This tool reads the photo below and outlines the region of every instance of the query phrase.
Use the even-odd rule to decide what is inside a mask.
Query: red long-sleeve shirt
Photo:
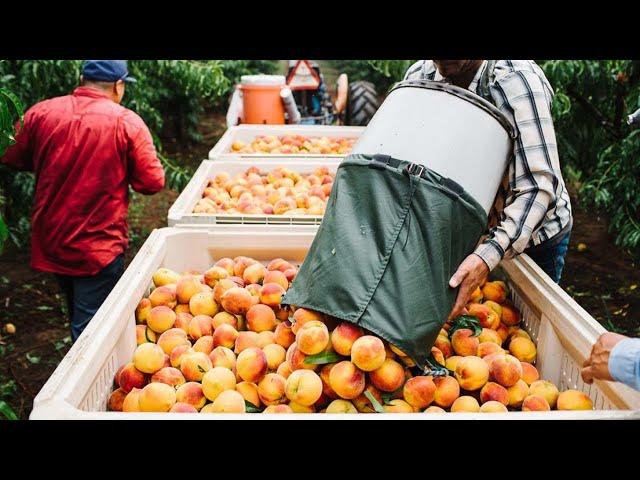
[[[35,197],[32,213],[32,267],[43,271],[75,276],[94,275],[126,249],[128,242],[128,228],[126,220],[128,209],[128,184],[138,193],[154,194],[164,187],[164,172],[153,145],[151,134],[141,118],[135,113],[115,103],[99,90],[87,87],[77,87],[72,94],[43,101],[33,106],[26,112],[23,127],[16,136],[17,143],[8,149],[0,161],[13,167],[34,172],[36,179]]]

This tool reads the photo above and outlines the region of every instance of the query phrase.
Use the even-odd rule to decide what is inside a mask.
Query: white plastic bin
[[[279,157],[277,162],[263,156],[253,159],[243,159],[239,161],[203,161],[188,184],[174,203],[170,208],[168,214],[168,223],[170,227],[184,224],[201,225],[224,224],[257,224],[290,225],[319,225],[322,220],[322,215],[283,215],[249,214],[234,213],[230,214],[220,213],[193,213],[194,207],[201,198],[203,193],[209,182],[217,173],[226,172],[232,176],[254,166],[258,167],[261,171],[267,173],[280,166],[285,167],[299,173],[312,173],[317,167],[327,167],[332,174],[336,172],[338,164],[324,159],[302,160]]]
[[[216,226],[206,231],[199,228],[167,228],[154,230],[96,315],[35,398],[31,419],[229,419],[256,420],[299,419],[422,419],[640,419],[640,394],[620,384],[599,382],[591,386],[583,384],[579,377],[579,367],[596,338],[604,329],[555,284],[550,283],[537,266],[526,257],[506,262],[504,268],[516,306],[520,308],[525,325],[538,347],[538,366],[542,378],[552,381],[562,389],[577,388],[589,394],[598,410],[569,412],[565,411],[537,412],[430,414],[287,414],[283,415],[241,414],[213,415],[105,412],[106,404],[111,392],[114,374],[119,367],[130,360],[136,346],[134,311],[140,299],[150,290],[152,274],[161,266],[180,271],[191,269],[205,270],[219,257],[245,255],[266,261],[279,256],[297,264],[303,260],[318,227],[298,227],[294,232],[286,227]]]
[[[364,131],[365,127],[345,126],[299,125],[258,125],[244,124],[229,128],[212,149],[209,153],[209,160],[232,160],[242,158],[248,158],[265,157],[264,153],[239,154],[231,151],[231,145],[236,141],[251,142],[256,136],[265,135],[281,136],[286,135],[303,135],[311,137],[322,137],[353,138],[358,139]],[[323,158],[330,159],[339,163],[346,154],[335,155],[303,153],[305,154],[289,154],[285,156],[294,159]]]

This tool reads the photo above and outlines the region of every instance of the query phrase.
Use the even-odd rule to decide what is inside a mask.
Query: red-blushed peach
[[[280,304],[285,291],[280,284],[276,283],[267,283],[262,286],[260,293],[260,302],[271,307],[278,307]]]
[[[235,276],[242,277],[246,269],[250,266],[258,263],[256,260],[245,256],[239,256],[234,259],[233,275]]]
[[[247,284],[257,284],[262,283],[265,276],[267,272],[266,268],[261,263],[257,263],[257,262],[253,264],[246,267],[241,275],[246,285]]]
[[[416,376],[406,381],[403,388],[403,398],[409,405],[415,409],[423,409],[429,406],[434,401],[436,389],[436,386],[431,376]]]
[[[496,330],[485,328],[483,328],[482,331],[478,337],[479,342],[482,343],[490,342],[500,346],[502,345],[502,340],[500,336]]]
[[[305,363],[306,355],[297,348],[297,343],[295,342],[287,349],[286,360],[293,371],[300,370],[298,369],[314,370],[314,371],[318,369],[318,365]]]
[[[164,354],[164,357],[163,368],[167,367],[171,367],[170,358],[170,356],[166,354]]]
[[[145,343],[138,346],[134,352],[133,358],[133,362],[136,369],[143,373],[152,374],[161,369],[164,364],[164,353],[161,347],[152,343]],[[123,373],[121,373],[120,378],[122,382]]]
[[[236,375],[230,370],[223,367],[214,367],[205,373],[202,379],[202,389],[205,396],[208,400],[213,401],[217,398],[220,393],[227,390],[231,390],[236,388]]]
[[[323,384],[321,378],[315,372],[308,370],[297,370],[292,372],[286,380],[286,386],[285,390],[286,396],[290,401],[306,406],[311,406],[319,399],[323,391]]]
[[[278,344],[282,346],[286,349],[293,343],[294,343],[296,338],[294,333],[292,331],[292,326],[290,321],[286,320],[278,324],[275,329],[275,339]]]
[[[500,323],[500,324],[496,330],[501,340],[501,344],[502,344],[506,341],[509,336],[508,327],[502,323]]]
[[[162,333],[170,328],[174,325],[176,318],[175,312],[167,306],[162,305],[152,308],[147,319],[147,324],[155,333]]]
[[[184,277],[179,280],[176,285],[176,296],[178,303],[183,304],[188,304],[192,296],[201,291],[202,284],[194,275],[189,277]]]
[[[212,367],[222,367],[227,368],[234,371],[236,363],[236,356],[230,348],[219,346],[213,349],[209,355],[212,365]]]
[[[191,353],[192,351],[190,345],[182,345],[175,347],[172,351],[170,355],[170,365],[175,368],[180,368],[181,361],[183,357],[186,353]]]
[[[139,407],[141,412],[168,412],[175,403],[176,401],[176,392],[174,388],[164,383],[150,383],[141,390],[139,397]]]
[[[557,399],[557,410],[593,410],[593,402],[585,393],[578,390],[567,390],[560,393]]]
[[[468,308],[468,313],[469,315],[477,317],[481,327],[486,328],[495,329],[499,326],[500,318],[496,312],[484,304],[471,304]]]
[[[188,312],[181,312],[176,314],[176,319],[174,323],[173,328],[178,328],[182,330],[186,333],[188,333],[188,329],[190,321],[194,317]]]
[[[507,407],[503,404],[498,401],[491,400],[486,402],[481,405],[479,411],[482,413],[507,413],[508,411]]]
[[[275,315],[276,313],[276,318],[282,323],[283,323],[289,319],[290,312],[289,308],[285,307],[279,307],[274,309]]]
[[[379,338],[372,335],[365,335],[356,339],[351,348],[351,360],[359,369],[367,372],[375,370],[381,367],[386,357],[385,350],[383,342]],[[310,324],[309,322],[301,329],[299,333],[305,330]]]
[[[226,258],[226,257],[218,260],[214,265],[226,269],[229,274],[230,275],[234,275],[234,269],[235,261],[230,258]]]
[[[433,381],[436,388],[434,395],[434,403],[439,406],[445,408],[449,408],[460,395],[460,390],[459,385],[455,378],[448,376],[441,377],[435,377]]]
[[[237,288],[238,286],[234,281],[229,278],[225,278],[218,281],[218,282],[213,289],[214,300],[219,304],[221,303],[222,295],[232,288]]]
[[[504,357],[507,353],[507,352],[503,350],[504,351],[499,351],[486,355],[482,358],[485,362],[490,369],[492,363],[495,359]]]
[[[215,300],[212,292],[202,291],[192,296],[189,302],[189,305],[191,314],[195,316],[200,315],[206,315],[210,317],[214,315],[218,312],[218,306]]]
[[[401,364],[392,359],[385,359],[381,367],[369,373],[369,377],[371,382],[376,388],[385,392],[393,392],[399,389],[405,381],[405,373]]]
[[[255,383],[242,381],[236,384],[236,389],[243,397],[246,401],[257,407],[261,407],[261,402],[258,390],[258,387]]]
[[[258,348],[259,339],[259,335],[255,332],[247,331],[239,332],[235,341],[235,346],[234,353],[238,354],[247,349],[248,348]]]
[[[341,398],[351,400],[363,393],[365,386],[365,373],[359,369],[351,361],[342,361],[333,366],[329,373],[329,383],[334,392]],[[389,367],[383,364],[379,369],[371,373],[370,375],[384,368],[384,372],[380,372],[380,377],[388,380],[385,375]],[[377,388],[381,388],[373,380],[372,382]],[[402,378],[404,381],[404,372],[402,372]],[[386,385],[384,382],[380,381],[381,385]],[[394,362],[401,369],[400,365]]]
[[[236,362],[236,369],[238,374],[242,380],[252,382],[257,384],[268,371],[268,366],[266,356],[261,349],[255,347],[251,347],[244,350],[238,355]]]
[[[506,388],[499,384],[494,382],[487,382],[480,391],[480,402],[483,404],[490,401],[496,401],[501,403],[506,406],[508,405],[509,401],[509,396]]]
[[[123,364],[125,365],[122,365],[117,369],[115,374],[114,377],[114,381],[113,383],[116,389],[120,387],[120,382],[119,377],[121,372],[123,371],[127,364]]]
[[[309,406],[305,406],[295,402],[289,402],[288,404],[291,409],[292,409],[293,413],[315,413],[315,409],[313,405]]]
[[[122,407],[122,412],[140,412],[139,399],[140,394],[142,390],[141,388],[133,388],[126,396],[123,402]]]
[[[481,289],[482,288],[478,287],[472,292],[469,302],[472,303],[478,303],[482,302],[483,298],[483,294]]]
[[[165,268],[160,268],[153,274],[152,279],[155,286],[158,287],[168,284],[175,283],[179,280],[180,274],[171,269]]]
[[[440,350],[446,359],[452,356],[454,352],[450,341],[447,336],[438,335],[434,344],[434,346]]]
[[[274,270],[278,270],[283,272],[285,270],[292,267],[290,263],[285,260],[281,258],[277,258],[272,260],[267,264],[267,270],[271,271]]]
[[[534,382],[539,379],[539,373],[535,366],[529,363],[525,362],[521,362],[522,370],[523,371],[522,378],[529,386]]]
[[[488,300],[483,303],[483,304],[488,307],[495,312],[498,316],[499,317],[501,317],[502,311],[502,306],[494,301]]]
[[[220,393],[212,404],[211,413],[246,413],[246,409],[244,397],[234,389],[235,390],[227,390]]]
[[[519,360],[523,362],[531,363],[535,362],[537,351],[534,343],[530,340],[521,336],[516,338],[512,338],[509,344],[509,352],[515,357]]]
[[[443,366],[447,365],[446,364],[446,360],[442,352],[435,346],[431,348],[431,354],[437,363]],[[406,366],[411,367],[416,365],[408,356],[406,357],[400,357],[400,359]]]
[[[212,288],[214,288],[219,281],[226,278],[230,276],[229,272],[224,268],[219,266],[215,266],[204,272],[204,280],[205,284]]]
[[[520,316],[518,311],[513,305],[507,304],[502,305],[501,319],[502,323],[508,326],[517,326],[520,322]]]
[[[289,282],[286,277],[284,273],[276,270],[277,271],[268,271],[265,275],[263,281],[264,284],[271,283],[276,283],[282,286],[285,291],[289,288]]]
[[[118,388],[111,393],[108,400],[107,405],[107,411],[122,411],[124,401],[128,393],[123,390],[122,388]]]
[[[336,327],[331,333],[331,342],[335,351],[341,355],[350,356],[353,343],[359,338],[363,336],[364,332],[362,328],[351,323],[343,322]]]
[[[300,327],[296,335],[296,343],[299,350],[306,355],[314,355],[320,353],[329,345],[330,339],[328,330],[325,324],[319,321],[309,321]]]
[[[161,286],[154,289],[148,297],[150,301],[152,307],[162,306],[166,306],[167,308],[172,309],[176,306],[177,302],[176,296],[174,292],[170,287],[166,286]]]
[[[522,380],[520,380],[512,386],[507,388],[509,399],[508,407],[517,408],[517,409],[521,408],[523,400],[529,395],[529,386]]]
[[[477,352],[477,356],[483,358],[491,354],[498,353],[502,353],[505,351],[498,344],[491,342],[484,342],[479,344]]]
[[[489,368],[490,372],[490,378],[504,387],[509,387],[513,385],[522,378],[522,366],[518,359],[510,355],[505,355],[503,356],[497,356],[491,363]]]
[[[261,402],[266,405],[273,405],[285,403],[287,398],[285,391],[286,384],[288,380],[278,374],[272,373],[268,373],[262,378],[258,384],[258,392]]]
[[[283,272],[289,284],[291,284],[297,275],[298,271],[297,267],[293,267],[285,270]]]
[[[211,324],[214,330],[223,324],[227,324],[231,326],[237,330],[238,326],[238,320],[236,316],[227,312],[218,312],[212,319]]]
[[[461,388],[470,391],[477,390],[483,387],[487,382],[489,378],[489,367],[480,357],[474,356],[468,356],[460,359],[456,365],[455,376]]]
[[[479,342],[480,344],[478,337],[473,336],[473,331],[469,329],[457,329],[451,337],[451,344],[456,355],[465,356],[476,355]]]
[[[367,392],[371,394],[377,401],[382,406],[384,402],[380,393],[372,384],[367,384],[362,394],[352,400],[353,405],[355,406],[359,413],[377,413],[372,403],[366,395]],[[336,395],[332,398],[337,398],[337,395],[333,394]]]
[[[281,404],[277,405],[272,405],[265,408],[262,412],[264,414],[285,414],[294,413],[292,409],[289,405],[284,404]]]
[[[315,321],[324,322],[324,316],[322,313],[307,309],[303,308],[297,308],[294,312],[292,316],[293,320],[292,329],[293,334],[297,334],[298,330],[306,323],[311,321]]]
[[[393,399],[383,406],[385,413],[415,413],[416,411],[410,404],[405,401],[401,399]]]
[[[155,343],[157,339],[156,333],[152,330],[145,324],[137,324],[136,327],[136,344],[139,345],[143,343]]]
[[[151,382],[155,382],[164,383],[171,386],[175,388],[185,383],[185,379],[181,372],[177,368],[171,367],[165,367],[154,373],[151,378]]]
[[[331,414],[348,414],[346,413],[356,414],[359,412],[354,405],[350,401],[340,399],[336,399],[331,402],[327,407],[324,413]]]
[[[139,303],[135,310],[136,324],[145,324],[152,307],[150,300],[147,298],[143,298]]]
[[[258,334],[258,338],[257,345],[258,348],[263,348],[268,345],[277,344],[275,340],[275,335],[273,331],[267,331],[263,331]]]
[[[250,307],[246,314],[246,320],[248,329],[255,332],[273,331],[276,326],[276,317],[272,308],[263,304],[257,304]]]
[[[442,409],[441,407],[435,406],[431,406],[429,407],[422,412],[425,413],[432,414],[439,413],[447,413],[446,410]]]
[[[172,328],[163,332],[159,337],[157,341],[157,345],[161,347],[165,354],[170,355],[175,348],[181,345],[186,345],[191,346],[186,334],[182,329],[176,328]]]
[[[222,296],[221,300],[221,304],[225,311],[237,315],[245,315],[252,306],[255,305],[256,301],[246,289],[239,287],[233,287],[225,292]]]
[[[556,407],[556,403],[559,395],[559,391],[557,387],[551,382],[544,380],[538,380],[531,383],[529,387],[529,393],[532,395],[537,395],[542,396],[546,400],[552,410]]]
[[[452,371],[454,372],[458,361],[463,357],[456,355],[454,355],[446,359],[445,365],[447,369]]]
[[[267,360],[268,367],[270,371],[274,371],[285,361],[286,357],[286,350],[281,345],[275,344],[268,344],[262,348]]]
[[[550,407],[548,403],[544,397],[537,395],[529,395],[522,401],[521,411],[549,411]]]
[[[245,332],[239,332],[229,324],[223,324],[214,330],[213,336],[214,348],[221,346],[231,349],[233,349],[237,344],[240,334]]]
[[[180,369],[182,373],[187,381],[201,381],[205,373],[212,368],[211,361],[208,355],[201,352],[189,352],[184,354],[180,363]]]
[[[193,345],[193,351],[197,352],[201,352],[208,355],[214,350],[214,345],[213,336],[207,335],[208,336],[203,336],[198,339]]]
[[[205,405],[207,400],[203,392],[203,389],[201,384],[197,382],[187,382],[177,388],[176,393],[176,402],[185,403],[193,406],[196,410],[200,410]]]
[[[485,283],[482,289],[483,296],[485,300],[490,300],[500,304],[504,303],[507,297],[508,292],[504,283],[500,281],[491,281]]]
[[[292,370],[288,362],[286,361],[285,361],[279,365],[276,371],[279,375],[283,376],[285,379],[289,377],[292,372]]]
[[[236,287],[244,288],[246,285],[244,281],[241,277],[233,276],[229,277],[228,278],[228,279],[234,282]]]
[[[199,314],[201,315],[195,315],[191,320],[189,324],[188,331],[189,336],[194,340],[196,340],[203,336],[210,336],[213,334],[212,319],[209,315]]]
[[[198,410],[193,406],[187,403],[177,402],[171,407],[172,408],[168,411],[171,413],[198,413]]]
[[[466,396],[461,396],[455,400],[451,406],[450,410],[452,413],[465,412],[469,412],[474,413],[480,411],[480,406],[478,402],[475,398],[471,396],[465,395]]]

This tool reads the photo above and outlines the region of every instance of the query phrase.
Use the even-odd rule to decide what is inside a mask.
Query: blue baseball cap
[[[129,83],[135,83],[136,79],[129,75],[126,60],[84,60],[82,67],[82,75],[84,79],[108,82],[117,82],[119,79]]]

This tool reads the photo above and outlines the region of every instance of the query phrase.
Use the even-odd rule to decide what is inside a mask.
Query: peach
[[[171,328],[172,328],[175,322],[176,316],[175,312],[170,308],[164,305],[152,308],[147,319],[147,326],[157,333],[162,333]]]
[[[551,409],[555,409],[556,404],[559,394],[558,388],[551,382],[544,380],[538,380],[531,383],[529,387],[529,393],[532,395],[538,395],[546,399]]]
[[[351,348],[351,360],[359,369],[367,372],[375,370],[381,367],[386,357],[384,345],[382,341],[377,337],[370,335],[365,335],[356,339]],[[304,331],[311,323],[307,323],[300,331]]]
[[[257,262],[246,267],[241,274],[245,284],[258,284],[262,283],[264,278],[267,273],[265,266]]]
[[[140,393],[142,392],[142,388],[133,388],[126,396],[123,402],[122,407],[122,412],[140,412],[139,399]]]
[[[434,346],[440,350],[445,358],[450,358],[453,354],[453,350],[452,345],[450,341],[447,336],[438,335],[434,344]]]
[[[255,299],[257,298],[259,302],[260,291],[262,287],[262,285],[258,284],[250,284],[245,286],[245,288],[251,295]]]
[[[276,283],[280,285],[286,291],[289,287],[289,282],[286,276],[283,272],[275,270],[277,271],[269,271],[264,275],[263,284],[272,283]]]
[[[537,395],[529,395],[522,401],[521,411],[549,411],[550,407],[548,403],[544,397]]]
[[[153,374],[154,373],[162,368],[164,364],[164,351],[158,345],[150,343],[145,343],[138,346],[134,352],[133,358],[133,362],[136,369],[143,373]],[[124,369],[120,376],[121,381],[122,381]]]
[[[250,307],[246,314],[246,320],[248,329],[255,332],[273,331],[276,326],[276,317],[273,309],[266,305],[261,304],[257,304]]]
[[[182,313],[185,313],[190,315],[190,311],[189,306],[188,304],[177,304],[175,308],[174,307],[174,312],[178,315]]]
[[[170,287],[166,286],[162,286],[154,289],[148,297],[150,301],[152,307],[165,306],[172,310],[176,306],[177,302],[176,296],[174,292]]]
[[[510,387],[517,383],[522,377],[522,367],[518,359],[510,355],[506,355],[502,356],[498,356],[495,360],[493,360],[489,366],[490,374],[491,379],[504,387]]]
[[[180,278],[180,274],[170,269],[166,268],[160,268],[154,273],[152,278],[153,282],[156,287],[160,287],[169,284],[176,283]]]
[[[480,287],[477,287],[473,292],[471,295],[469,302],[472,303],[478,303],[482,302],[483,298],[483,296],[482,291]]]
[[[205,284],[212,288],[214,288],[219,281],[223,279],[228,278],[230,275],[228,270],[220,266],[215,266],[204,272],[204,280]]]
[[[477,390],[483,387],[487,382],[489,378],[489,367],[480,357],[474,356],[468,356],[460,359],[456,365],[455,376],[461,388],[470,391]]]
[[[364,372],[360,370],[350,361],[342,361],[333,366],[329,373],[329,384],[335,393],[342,398],[347,399],[354,399],[364,392],[365,384],[365,376]],[[371,373],[372,374],[384,368],[386,372],[389,368],[384,365],[377,370]],[[372,382],[378,389],[380,387],[372,380]],[[402,368],[396,363],[400,369]],[[385,377],[381,374],[381,378]],[[404,381],[404,373],[402,378]]]
[[[182,330],[186,333],[188,333],[188,329],[190,321],[193,317],[189,312],[181,312],[176,314],[176,319],[174,323],[173,328],[178,328]]]
[[[286,357],[286,350],[281,345],[275,344],[269,344],[262,348],[265,355],[267,359],[268,368],[273,371],[277,370],[280,365],[285,361]]]
[[[150,300],[147,298],[143,298],[139,303],[135,311],[135,316],[137,324],[145,324],[152,307]]]
[[[465,356],[476,355],[479,343],[480,343],[478,338],[473,336],[473,331],[469,329],[458,329],[453,334],[451,338],[451,344],[456,355]]]
[[[222,367],[214,367],[205,373],[202,379],[202,389],[205,396],[208,400],[213,401],[217,398],[220,393],[227,390],[231,390],[236,388],[236,378],[234,373],[229,369]]]
[[[448,370],[455,371],[456,366],[459,360],[464,357],[454,355],[446,359],[445,365]]]
[[[490,368],[492,363],[495,359],[504,357],[507,353],[506,351],[502,350],[483,356],[485,357],[481,357]]]
[[[232,275],[240,277],[244,276],[243,275],[245,270],[250,266],[258,263],[256,260],[245,256],[239,256],[234,259],[234,264],[233,271]]]
[[[248,382],[242,382],[236,383],[236,390],[242,395],[245,400],[251,404],[256,407],[260,407],[261,402],[258,390],[258,386],[254,383]]]
[[[496,312],[490,308],[485,304],[471,304],[468,308],[468,314],[477,317],[480,324],[483,328],[495,329],[499,326],[500,318]]]
[[[184,277],[179,280],[176,285],[176,296],[178,303],[183,304],[188,304],[192,296],[201,291],[202,283],[196,278],[198,277],[190,276],[188,277]]]
[[[445,376],[441,377],[434,377],[433,382],[436,388],[434,395],[434,403],[440,407],[446,408],[450,407],[453,403],[460,395],[460,388],[456,379],[450,376]]]
[[[445,410],[440,407],[436,406],[431,406],[426,409],[425,409],[423,413],[430,413],[428,414],[435,413],[447,413]]]
[[[259,335],[255,332],[247,331],[242,331],[237,334],[237,338],[235,342],[235,346],[234,353],[238,354],[247,349],[252,347],[259,348],[258,345],[260,339]]]
[[[557,410],[593,410],[593,402],[585,393],[577,390],[567,390],[560,393],[557,399]]]
[[[213,349],[209,355],[212,365],[212,367],[222,367],[227,368],[234,371],[236,363],[236,357],[232,350],[226,347],[218,346]]]
[[[170,355],[170,365],[175,368],[180,368],[181,361],[185,353],[190,353],[192,352],[190,344],[183,345],[179,345],[173,349]]]
[[[222,297],[226,292],[232,288],[239,287],[234,281],[229,278],[225,278],[218,281],[218,282],[213,289],[214,301],[220,304]]]
[[[286,360],[289,364],[293,372],[300,369],[313,370],[315,371],[319,366],[315,364],[308,364],[304,362],[307,356],[297,348],[297,342],[294,342],[287,351]]]
[[[194,344],[193,347],[193,351],[197,352],[201,352],[209,355],[214,348],[214,344],[213,337],[214,336],[208,335],[200,337]]]
[[[351,323],[343,322],[334,329],[331,334],[331,342],[334,349],[339,355],[349,356],[351,353],[351,349],[353,344],[356,340],[364,335],[364,332],[362,328]]]
[[[296,277],[298,272],[298,268],[293,267],[283,271],[284,274],[290,285]],[[311,214],[313,212],[309,211],[310,215]]]
[[[289,402],[288,404],[291,409],[294,413],[315,413],[315,409],[313,405],[309,406],[305,406],[297,403],[295,402]]]
[[[221,306],[228,312],[237,315],[245,315],[248,311],[255,303],[254,297],[245,289],[240,287],[233,287],[226,291],[221,298]]]
[[[163,368],[167,367],[171,367],[170,358],[170,356],[166,354],[164,354]]]
[[[202,409],[206,403],[207,400],[203,392],[202,385],[197,382],[187,382],[177,388],[176,393],[176,402],[187,404],[198,410]]]
[[[498,401],[491,400],[482,404],[479,410],[482,413],[507,413],[508,411],[507,407],[503,404]]]
[[[288,378],[292,372],[292,370],[288,362],[285,361],[279,365],[276,371],[276,373],[284,377],[284,378]]]
[[[411,405],[405,401],[400,399],[393,399],[383,406],[385,413],[414,413],[415,411]]]
[[[164,353],[170,355],[175,348],[181,345],[186,345],[191,346],[186,334],[182,329],[176,328],[172,328],[163,332],[158,339],[157,344],[160,348],[161,347]]]
[[[278,307],[280,304],[285,291],[280,284],[276,283],[267,283],[262,286],[260,293],[260,302],[271,307]]]
[[[142,324],[138,324],[136,327],[136,344],[139,345],[143,343],[155,343],[157,339],[157,334],[146,325]]]
[[[369,399],[365,394],[365,393],[369,392],[377,401],[382,406],[384,402],[380,393],[372,384],[368,384],[362,394],[352,400],[353,405],[354,405],[359,413],[377,413],[372,403]],[[333,398],[337,398],[336,394]]]
[[[214,298],[214,293],[206,291],[202,291],[192,296],[189,302],[190,311],[193,316],[201,315],[214,316],[218,311],[218,306]]]
[[[244,397],[240,393],[235,390],[227,390],[220,393],[212,404],[211,411],[213,413],[245,413],[246,409]]]
[[[189,324],[188,331],[189,336],[194,340],[196,340],[203,336],[210,336],[213,334],[212,319],[209,315],[201,314],[194,316],[191,320]]]
[[[301,308],[297,308],[294,312],[292,316],[293,317],[292,332],[297,335],[298,330],[306,323],[312,321],[319,321],[324,323],[325,318],[323,314],[309,309]]]
[[[211,325],[214,330],[223,324],[227,324],[231,326],[237,330],[238,324],[238,320],[236,316],[227,312],[218,312],[212,319]]]
[[[507,326],[502,323],[500,323],[500,324],[496,330],[501,340],[501,344],[505,342],[509,336],[509,334]]]
[[[520,319],[519,312],[513,306],[508,304],[503,304],[501,314],[501,322],[507,326],[515,326],[520,323]]]
[[[309,321],[300,327],[296,335],[296,340],[297,348],[306,355],[314,355],[320,353],[329,345],[330,339],[328,330],[325,324],[319,321]]]
[[[505,406],[507,406],[509,402],[509,395],[506,388],[499,384],[494,382],[487,382],[480,391],[480,400],[482,404],[491,401],[495,401],[499,402]]]
[[[461,396],[455,400],[451,406],[450,410],[452,413],[461,412],[480,412],[480,406],[478,402],[474,397],[470,396]]]
[[[523,371],[522,378],[526,383],[527,385],[531,385],[534,382],[539,379],[539,373],[535,366],[534,366],[529,363],[525,362],[521,362],[522,370]]]
[[[222,346],[231,349],[237,346],[237,340],[240,334],[235,328],[228,324],[223,324],[216,328],[213,334],[213,344],[214,348],[220,346]]]
[[[281,322],[283,322],[288,321],[290,312],[288,308],[286,307],[280,307],[275,309],[274,308],[275,315],[276,313],[276,318]]]
[[[274,331],[270,331],[266,330],[268,331],[263,331],[258,334],[258,338],[257,347],[259,348],[263,348],[268,345],[276,344]]]
[[[531,340],[530,336],[526,331],[521,328],[517,326],[512,326],[508,327],[508,336],[511,341],[514,338],[520,337],[525,338]]]
[[[311,406],[319,399],[323,391],[323,383],[320,377],[315,372],[308,370],[297,370],[292,372],[286,380],[286,395],[289,400],[304,406]]]
[[[406,381],[403,388],[403,399],[412,407],[418,409],[423,409],[429,406],[434,401],[436,390],[436,386],[432,378],[428,376],[416,376]]]
[[[515,357],[519,360],[523,362],[531,363],[535,362],[536,356],[536,348],[534,343],[529,339],[522,337],[515,337],[517,338],[512,338],[509,344],[509,352]]]
[[[176,401],[176,392],[173,387],[163,383],[150,383],[143,388],[139,396],[139,407],[141,412],[168,412],[175,403]]]
[[[292,331],[291,324],[287,319],[278,324],[275,329],[275,339],[277,343],[287,349],[291,344],[295,342],[295,335]]]
[[[502,313],[502,306],[494,301],[488,300],[484,302],[484,305],[488,307],[495,312],[498,316],[499,317],[501,317]]]
[[[350,402],[346,400],[337,399],[332,401],[326,408],[325,413],[332,414],[345,414],[347,413],[356,414],[359,412],[354,405]]]
[[[187,403],[177,402],[170,408],[172,409],[168,410],[172,413],[197,413],[198,411],[195,407]]]
[[[521,408],[523,400],[529,395],[529,388],[527,384],[522,380],[518,380],[515,384],[507,389],[509,400],[508,406],[514,408]]]
[[[500,346],[495,343],[491,342],[484,342],[479,344],[477,352],[477,356],[483,358],[488,355],[496,353],[503,353],[504,351]]]
[[[446,364],[446,360],[442,352],[435,346],[431,348],[431,354],[437,363],[443,366],[447,365]],[[410,367],[415,366],[415,363],[408,357],[400,357],[401,361],[407,366]]]
[[[234,269],[235,261],[230,258],[226,258],[226,257],[218,260],[214,265],[214,266],[221,267],[225,269],[226,269],[229,274],[230,275],[234,275]]]
[[[155,373],[151,378],[151,382],[155,382],[164,383],[171,386],[175,388],[185,383],[185,379],[181,372],[177,368],[171,367],[164,367]]]
[[[107,405],[107,411],[122,411],[123,405],[125,399],[129,392],[125,392],[122,388],[118,388],[111,393],[108,400]]]
[[[236,362],[236,369],[238,374],[242,380],[256,383],[267,373],[268,367],[266,356],[261,349],[255,347],[251,347],[244,350],[238,355]]]
[[[485,328],[483,328],[482,331],[478,337],[479,342],[482,343],[490,342],[500,346],[502,345],[502,340],[500,336],[496,330]]]
[[[265,408],[262,413],[267,414],[283,414],[294,413],[292,409],[289,405],[281,404],[279,405],[272,405]]]
[[[182,358],[180,364],[180,369],[182,373],[187,381],[201,381],[205,373],[212,368],[211,361],[206,353],[198,352],[188,352]]]
[[[508,293],[504,282],[498,281],[492,281],[490,282],[486,282],[482,288],[482,293],[485,300],[489,300],[501,304],[505,302]]]
[[[288,380],[277,374],[273,373],[269,373],[263,377],[258,384],[258,394],[263,404],[268,405],[274,405],[283,403],[286,401],[285,388]]]
[[[377,388],[385,392],[393,392],[399,389],[405,381],[405,374],[402,365],[396,361],[391,359],[385,359],[381,367],[369,373],[371,383]]]

